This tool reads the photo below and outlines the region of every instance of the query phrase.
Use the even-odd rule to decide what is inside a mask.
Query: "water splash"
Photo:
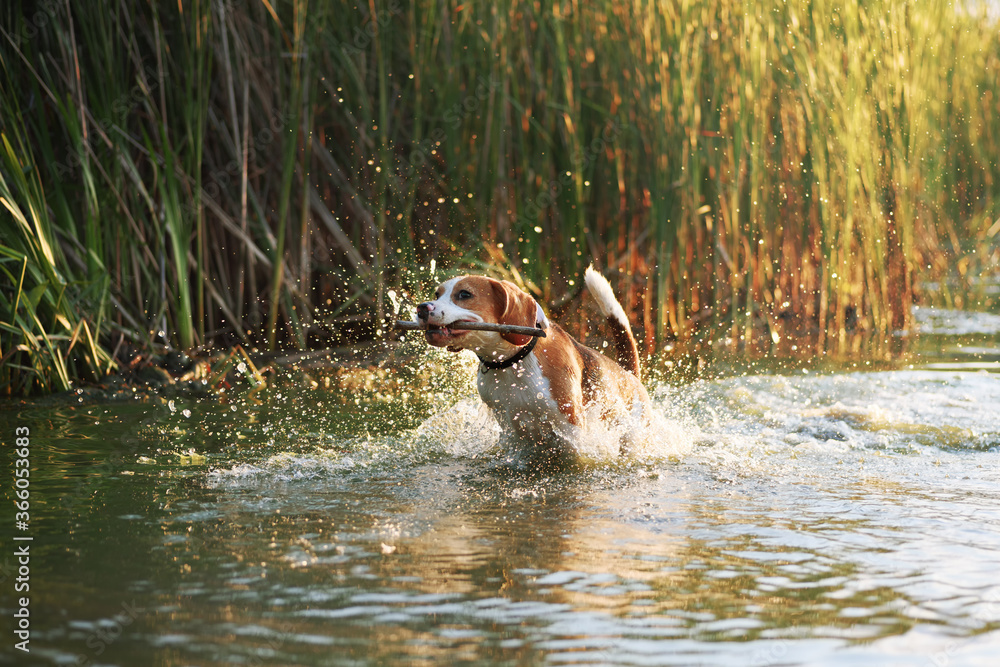
[[[650,463],[681,457],[690,452],[694,441],[693,432],[679,420],[665,415],[662,396],[653,413],[648,430],[635,439],[639,444],[623,455],[620,445],[623,435],[640,430],[638,414],[624,423],[608,423],[601,418],[599,406],[591,406],[586,413],[586,429],[558,430],[559,435],[571,449],[574,463],[586,465],[600,465],[626,458],[634,462]],[[509,465],[520,467],[532,465],[535,443],[527,443],[505,436],[489,408],[477,398],[467,398],[431,416],[412,432],[412,436],[451,456],[463,458],[479,458],[490,456]]]
[[[471,398],[461,400],[452,406],[432,415],[411,432],[414,437],[430,444],[451,456],[475,458],[496,448],[500,439],[500,428],[487,407],[480,401]]]

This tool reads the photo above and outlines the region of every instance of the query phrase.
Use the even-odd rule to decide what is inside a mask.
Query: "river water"
[[[664,427],[662,452],[626,461],[596,458],[571,469],[539,474],[498,464],[493,426],[472,397],[466,366],[445,374],[458,380],[438,389],[380,391],[378,380],[364,387],[263,393],[260,401],[215,399],[75,404],[56,400],[0,407],[4,439],[2,615],[10,628],[17,608],[15,536],[30,536],[30,654],[15,650],[16,636],[5,631],[0,659],[5,664],[101,665],[610,664],[637,665],[997,665],[1000,642],[1000,317],[927,309],[917,313],[924,332],[904,362],[872,370],[810,366],[685,383],[649,382]],[[30,527],[14,529],[12,432],[17,425],[31,429]]]

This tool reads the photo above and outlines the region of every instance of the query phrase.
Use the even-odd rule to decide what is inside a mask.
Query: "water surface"
[[[780,374],[765,372],[684,384],[650,384],[666,425],[664,453],[689,447],[684,456],[622,461],[596,459],[571,470],[536,474],[497,465],[494,434],[461,376],[449,388],[384,396],[373,386],[342,390],[270,390],[260,403],[211,399],[148,403],[4,405],[0,415],[6,438],[16,424],[32,431],[31,654],[15,652],[8,634],[0,656],[6,664],[196,665],[461,664],[794,665],[994,665],[1000,646],[1000,325],[977,314],[918,312],[927,340],[911,364],[872,372],[807,368]],[[10,620],[15,605],[10,577],[2,585],[2,614]],[[12,537],[12,511],[8,508],[1,532]],[[5,439],[4,470],[14,470]],[[11,508],[8,472],[3,505]]]

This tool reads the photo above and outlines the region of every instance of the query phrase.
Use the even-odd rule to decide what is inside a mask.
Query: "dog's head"
[[[550,325],[539,304],[529,295],[510,282],[479,276],[463,276],[448,280],[437,287],[434,300],[417,305],[418,320],[427,327],[425,333],[428,344],[456,351],[471,349],[483,355],[508,353],[512,346],[522,346],[530,342],[531,337],[519,334],[500,334],[493,332],[458,330],[450,328],[455,322],[484,322],[533,327],[537,324],[545,328]]]

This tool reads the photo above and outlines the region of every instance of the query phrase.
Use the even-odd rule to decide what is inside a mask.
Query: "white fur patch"
[[[540,304],[536,300],[536,321],[541,328],[545,330],[549,328],[550,324]]]
[[[485,370],[481,366],[477,378],[477,387],[484,404],[489,407],[501,430],[500,443],[509,453],[526,462],[545,448],[555,446],[563,456],[577,457],[576,445],[580,440],[580,428],[569,423],[552,396],[549,379],[545,375],[537,357],[531,354],[523,361],[507,369]]]
[[[545,376],[537,356],[531,354],[522,362],[505,369],[486,369],[480,367],[477,379],[477,387],[484,402],[499,415],[501,421],[508,420],[513,422],[504,426],[512,426],[520,430],[536,428],[535,421],[550,422],[566,421],[552,396],[549,379]]]
[[[623,308],[617,300],[609,283],[604,276],[599,273],[591,266],[585,271],[585,284],[595,300],[602,315],[607,318],[615,318],[626,330],[630,330],[630,324]]]
[[[430,302],[433,306],[428,318],[428,323],[440,326],[444,326],[459,320],[468,320],[481,322],[485,319],[477,312],[457,306],[452,299],[452,293],[455,286],[461,279],[460,277],[451,279],[442,284],[443,291],[440,297]]]

